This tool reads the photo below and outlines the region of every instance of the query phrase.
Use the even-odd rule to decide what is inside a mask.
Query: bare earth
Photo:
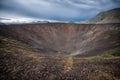
[[[70,56],[64,58],[60,57],[55,57],[43,55],[36,52],[28,51],[20,49],[17,49],[22,53],[16,54],[6,53],[2,54],[1,52],[0,57],[0,80],[120,80],[120,73],[119,75],[120,69],[120,58],[116,58],[100,59],[92,59],[78,58]]]

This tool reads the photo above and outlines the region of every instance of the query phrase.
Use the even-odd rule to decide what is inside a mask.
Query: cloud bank
[[[49,20],[66,21],[81,21],[89,19],[96,15],[98,13],[107,10],[120,7],[120,0],[1,0],[0,5],[0,17],[11,18],[28,18],[44,20]]]

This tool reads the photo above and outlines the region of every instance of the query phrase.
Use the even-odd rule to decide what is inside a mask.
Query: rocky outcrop
[[[92,24],[98,24],[111,23],[120,23],[120,8],[115,8],[117,9],[114,9],[103,12],[100,13],[91,19],[90,20],[81,22],[81,23]]]
[[[0,34],[10,37],[15,39],[20,40],[27,43],[33,47],[39,50],[39,51],[46,52],[49,54],[51,54],[53,53],[57,55],[62,55],[67,54],[84,56],[88,56],[100,54],[106,51],[116,48],[120,46],[120,39],[119,41],[120,35],[119,37],[120,31],[120,24],[83,24],[65,23],[41,23],[39,24],[29,24],[5,25],[0,25]]]

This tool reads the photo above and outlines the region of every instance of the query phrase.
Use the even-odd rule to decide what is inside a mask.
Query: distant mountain
[[[61,23],[65,22],[63,23],[69,23],[66,21],[67,22],[63,21],[63,22],[55,20],[45,20],[39,19],[25,18],[9,18],[11,19],[7,18],[0,18],[0,25],[1,23],[8,24],[29,24],[33,23],[31,24],[40,23],[56,23],[54,22],[59,23],[57,22]]]
[[[0,22],[0,25],[6,25],[4,23]]]
[[[10,19],[4,18],[0,18],[0,20],[12,20]]]
[[[120,8],[115,8],[117,9],[114,9],[103,12],[100,13],[91,19],[90,20],[81,22],[82,23],[92,24],[93,22],[93,24],[106,23],[120,23]]]

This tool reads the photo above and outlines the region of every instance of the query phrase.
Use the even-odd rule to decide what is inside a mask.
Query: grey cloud
[[[9,16],[15,16],[13,15],[17,16],[30,17],[34,18],[47,19],[64,20],[69,20],[78,21],[88,19],[94,16],[98,13],[102,11],[118,7],[120,7],[119,4],[120,6],[120,0],[28,0],[30,1],[26,0],[1,0],[0,7],[0,13],[2,13],[2,15],[0,17],[4,16],[9,14]]]

